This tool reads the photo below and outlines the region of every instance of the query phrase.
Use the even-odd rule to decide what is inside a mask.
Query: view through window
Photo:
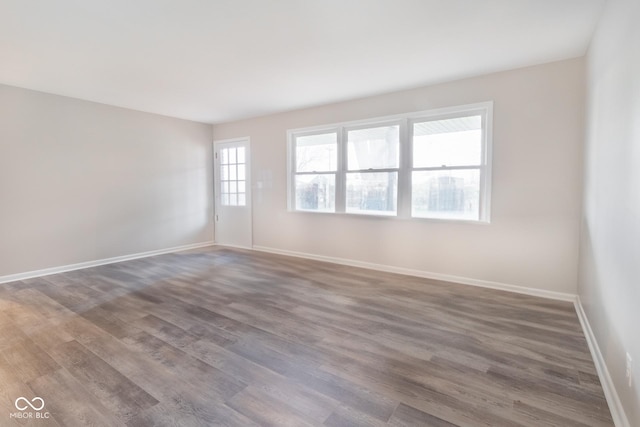
[[[290,209],[301,211],[358,214],[384,216],[480,221],[488,221],[490,170],[490,127],[492,103],[485,103],[436,111],[422,112],[352,124],[346,123],[322,129],[289,131],[289,152],[291,165],[290,186]]]
[[[246,172],[245,147],[235,147],[233,148],[225,148],[221,150],[220,166],[221,204],[224,206],[246,206]]]

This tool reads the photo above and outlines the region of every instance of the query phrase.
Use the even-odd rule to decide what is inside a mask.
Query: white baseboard
[[[204,242],[193,244],[176,247],[133,254],[97,260],[56,267],[3,276],[0,276],[0,284],[10,282],[44,276],[103,265],[153,256],[169,253],[183,251],[205,247],[213,245],[213,242]]]
[[[253,250],[308,259],[374,270],[425,278],[493,289],[506,291],[557,300],[575,302],[576,295],[572,294],[518,286],[514,285],[444,274],[404,268],[341,258],[325,256],[293,251],[284,250],[260,246],[253,246]]]
[[[253,251],[253,247],[249,246],[245,246],[229,244],[213,243],[213,246],[224,247],[236,249],[247,250],[251,251],[252,249]]]
[[[580,300],[579,295],[575,300],[575,308],[591,353],[612,417],[616,427],[631,427],[612,379],[610,375],[603,356]]]

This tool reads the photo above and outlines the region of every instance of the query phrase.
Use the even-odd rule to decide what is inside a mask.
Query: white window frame
[[[343,197],[339,194],[340,182],[341,166],[340,162],[342,157],[340,151],[341,149],[342,131],[339,126],[329,127],[315,128],[311,130],[307,129],[303,129],[298,132],[289,135],[289,140],[291,141],[288,145],[288,181],[287,185],[288,189],[288,210],[298,212],[307,212],[332,214],[339,213],[337,203]],[[336,133],[337,148],[336,171],[322,171],[300,172],[296,172],[296,165],[297,161],[296,157],[295,142],[297,137],[309,136],[323,134],[329,134]],[[295,179],[296,175],[310,175],[308,174],[329,175],[335,175],[335,192],[334,211],[299,209],[295,209]]]
[[[396,214],[380,213],[373,211],[371,213],[363,212],[347,212],[346,201],[347,174],[352,173],[365,173],[388,172],[393,172],[397,171],[398,175],[397,193],[399,200],[400,186],[400,175],[402,160],[402,143],[400,143],[398,148],[400,153],[398,167],[394,168],[350,169],[348,167],[348,132],[353,131],[390,126],[399,126],[399,139],[402,140],[403,124],[402,120],[395,119],[393,120],[377,120],[374,122],[369,122],[362,124],[346,124],[342,126],[343,142],[342,147],[339,146],[339,150],[342,154],[344,171],[341,181],[343,194],[342,201],[344,208],[340,213],[344,213],[350,215],[359,215],[389,217],[396,217],[399,212],[398,200],[396,203]]]
[[[492,169],[492,141],[493,101],[463,105],[397,115],[297,129],[287,130],[287,211],[318,214],[363,216],[369,218],[390,218],[411,219],[423,221],[439,221],[489,224],[490,220]],[[412,154],[413,150],[413,140],[412,125],[419,122],[468,116],[473,114],[482,116],[482,149],[480,169],[480,192],[479,219],[466,219],[426,217],[413,217],[411,211],[412,190],[411,179],[413,168]],[[346,212],[347,141],[347,131],[364,128],[386,126],[396,124],[400,126],[400,156],[398,172],[397,215],[383,215],[363,212],[353,213]],[[338,155],[336,175],[335,206],[334,212],[295,209],[295,145],[296,137],[337,132]],[[458,169],[455,167],[429,168],[432,170]]]

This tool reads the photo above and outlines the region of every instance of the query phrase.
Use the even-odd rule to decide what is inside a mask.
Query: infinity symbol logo
[[[30,401],[24,397],[20,397],[16,399],[15,404],[16,409],[20,411],[24,411],[29,407],[36,411],[40,411],[44,408],[45,404],[43,399],[39,397],[35,397]],[[19,401],[23,401],[27,405],[23,406],[19,406]],[[38,401],[40,402],[40,406],[38,407],[35,406],[37,400]]]

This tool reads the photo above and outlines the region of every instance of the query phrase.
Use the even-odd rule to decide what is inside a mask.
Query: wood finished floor
[[[612,426],[612,420],[573,305],[539,298],[260,253],[214,247],[194,251],[170,254],[0,285],[0,425],[183,426],[200,425],[259,426]],[[43,397],[50,420],[10,420],[16,397]]]

